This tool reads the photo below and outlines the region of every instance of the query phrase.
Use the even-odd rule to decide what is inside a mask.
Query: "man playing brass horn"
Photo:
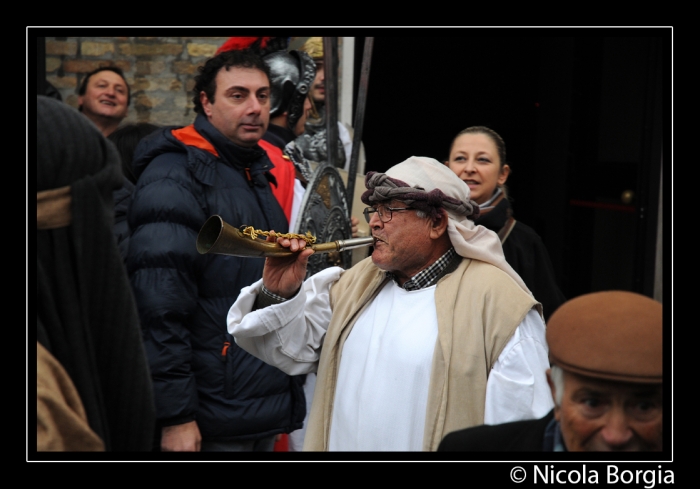
[[[336,267],[328,268],[304,280],[307,260],[312,253],[302,240],[277,238],[279,245],[301,252],[290,257],[267,257],[262,280],[242,289],[227,318],[228,329],[240,347],[291,375],[317,372],[317,381],[304,446],[304,450],[373,451],[435,450],[446,433],[475,425],[536,418],[545,415],[553,406],[545,375],[548,361],[541,307],[506,261],[496,234],[470,221],[478,212],[478,206],[469,199],[469,188],[449,169],[432,158],[412,157],[382,173],[368,172],[362,201],[369,206],[365,211],[375,241],[373,255],[346,271]]]

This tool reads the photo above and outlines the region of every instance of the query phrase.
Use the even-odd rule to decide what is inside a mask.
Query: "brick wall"
[[[203,64],[226,41],[226,37],[46,37],[46,79],[59,90],[65,103],[77,108],[77,89],[86,74],[99,66],[116,65],[124,71],[132,92],[132,98],[127,117],[124,122],[148,122],[159,125],[186,125],[194,121],[193,89],[197,67]]]

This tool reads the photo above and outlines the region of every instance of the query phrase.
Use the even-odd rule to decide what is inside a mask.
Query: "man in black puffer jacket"
[[[257,229],[287,232],[288,223],[270,188],[272,164],[258,143],[268,126],[270,89],[268,68],[254,50],[225,52],[208,60],[195,79],[195,124],[182,128],[165,128],[139,143],[133,165],[138,180],[127,219],[132,232],[126,264],[138,306],[153,380],[161,451],[220,451],[272,450],[276,435],[300,428],[305,412],[302,378],[289,376],[241,350],[226,330],[226,315],[242,288],[261,278],[264,259],[197,253],[196,238],[205,220],[216,213],[231,226],[249,225]]]

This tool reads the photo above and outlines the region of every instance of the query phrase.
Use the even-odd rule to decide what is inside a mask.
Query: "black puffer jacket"
[[[123,181],[123,186],[113,192],[115,212],[114,221],[114,234],[123,260],[126,260],[128,249],[130,234],[127,219],[127,213],[131,198],[134,188],[134,184],[124,176]]]
[[[137,302],[154,385],[157,415],[161,427],[196,420],[203,439],[213,441],[254,439],[300,428],[305,412],[302,378],[291,377],[240,349],[227,332],[226,315],[242,288],[262,277],[264,258],[243,258],[214,254],[199,254],[196,249],[196,237],[205,220],[216,213],[232,226],[251,225],[257,229],[287,232],[288,225],[284,213],[272,194],[267,174],[271,164],[261,148],[246,149],[234,145],[209,123],[205,116],[199,115],[192,126],[178,129],[165,128],[140,143],[136,150],[134,168],[138,179],[128,216],[131,234],[127,266]]]

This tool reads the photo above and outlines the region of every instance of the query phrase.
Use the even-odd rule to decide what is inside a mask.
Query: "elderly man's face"
[[[418,217],[415,210],[400,211],[394,210],[390,221],[385,223],[379,217],[377,212],[373,213],[369,223],[372,234],[375,239],[374,250],[372,254],[373,263],[381,269],[395,273],[402,283],[431,264],[442,253],[436,252],[436,240],[430,237],[434,233],[431,219]],[[398,208],[404,208],[409,207],[403,202],[395,200],[383,204],[385,216],[389,212],[385,207]]]
[[[561,405],[555,408],[555,417],[560,423],[561,432],[568,451],[662,451],[662,386],[657,384],[637,384],[601,380],[564,372],[564,391]]]

